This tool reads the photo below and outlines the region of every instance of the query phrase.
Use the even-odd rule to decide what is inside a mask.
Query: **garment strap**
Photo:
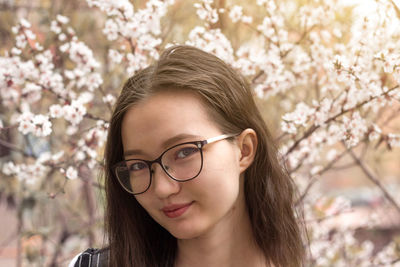
[[[86,250],[80,255],[75,263],[74,267],[107,267],[108,265],[108,256],[109,250],[108,248],[100,249],[90,248]]]

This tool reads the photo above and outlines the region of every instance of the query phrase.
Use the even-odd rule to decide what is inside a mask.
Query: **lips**
[[[194,203],[192,202],[188,203],[182,204],[176,204],[165,206],[162,210],[167,217],[172,218],[176,218],[184,214],[189,207]]]

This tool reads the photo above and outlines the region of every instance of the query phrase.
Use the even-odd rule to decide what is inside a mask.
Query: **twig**
[[[344,164],[346,165],[338,166],[331,169],[337,171],[348,169],[353,167],[357,165],[354,163],[350,163],[348,164]]]
[[[358,157],[355,154],[352,150],[349,150],[349,153],[354,160],[364,173],[370,181],[374,183],[382,192],[387,200],[394,206],[399,213],[400,213],[400,207],[396,201],[394,199],[384,187],[383,185],[375,175],[370,171],[365,163]]]
[[[321,222],[326,220],[329,219],[335,218],[342,215],[343,214],[349,213],[353,213],[355,211],[351,209],[343,211],[340,212],[337,212],[333,214],[321,217],[314,218],[306,220],[305,221],[306,223],[313,222],[318,221],[316,222]]]
[[[400,88],[400,85],[397,85],[383,93],[377,96],[370,97],[369,99],[362,102],[351,108],[345,109],[344,109],[339,113],[332,117],[331,117],[324,122],[324,124],[327,124],[344,114],[350,111],[355,110],[359,108],[373,100],[379,97],[387,95],[387,94],[396,89]],[[286,156],[292,152],[293,150],[297,148],[301,141],[307,138],[318,129],[322,126],[318,125],[312,125],[304,134],[302,137],[295,141],[293,145],[289,148],[285,155]]]
[[[18,238],[18,237],[17,233],[12,233],[9,237],[4,240],[0,245],[0,256],[4,248],[16,238]]]
[[[296,206],[300,204],[304,199],[308,193],[311,188],[315,183],[318,179],[316,178],[317,174],[319,176],[331,169],[332,169],[332,166],[340,160],[343,156],[347,154],[349,150],[345,150],[338,156],[334,158],[336,159],[331,160],[326,166],[315,175],[314,175],[310,178],[310,182],[308,183],[306,188],[300,196],[295,202],[295,204]]]
[[[61,99],[67,103],[69,103],[71,102],[70,99],[67,98],[52,90],[52,88],[48,88],[42,85],[38,85],[43,89],[41,90],[47,91],[55,95],[57,98]],[[98,120],[107,121],[106,119],[101,118],[89,113],[90,112],[86,112],[83,116],[86,118],[98,121]]]
[[[65,225],[63,225],[63,229],[61,233],[57,244],[56,245],[55,251],[52,256],[51,262],[49,266],[51,267],[55,267],[58,266],[57,261],[59,258],[64,244],[70,236],[71,235]]]
[[[16,266],[18,267],[22,267],[22,252],[23,254],[22,248],[22,244],[21,235],[23,227],[23,220],[21,203],[20,202],[18,209],[18,213],[17,220],[18,218],[17,227],[17,259]]]
[[[2,146],[10,149],[20,153],[26,156],[30,157],[32,155],[29,155],[22,149],[4,140],[0,139],[0,145]]]
[[[389,116],[388,117],[382,124],[382,126],[387,126],[385,125],[389,124],[389,122],[396,118],[397,118],[397,117],[400,112],[400,108],[399,108],[396,110]]]
[[[103,96],[104,97],[106,96],[106,92],[103,90],[102,86],[99,86],[98,88],[101,93]],[[106,102],[106,106],[107,106],[110,112],[114,111],[113,110],[111,105],[110,102]]]
[[[311,177],[311,181],[308,183],[306,188],[298,199],[296,200],[294,205],[297,206],[303,201],[305,197],[308,193],[312,186],[317,182],[317,178],[313,177]]]
[[[82,165],[79,169],[81,169],[79,171],[80,175],[84,178],[83,189],[82,187],[85,198],[85,203],[86,201],[89,223],[89,225],[93,225],[95,221],[95,202],[93,194],[92,179],[92,175],[90,171],[87,166]],[[95,235],[93,230],[89,228],[88,236],[89,240],[89,247],[90,245],[91,247],[95,240]]]

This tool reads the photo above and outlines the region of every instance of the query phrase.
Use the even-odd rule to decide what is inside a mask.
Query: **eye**
[[[176,158],[179,159],[183,159],[188,157],[193,154],[197,153],[200,150],[196,147],[185,147],[176,152]]]
[[[129,172],[130,171],[139,171],[147,168],[147,164],[144,162],[134,162],[130,164],[128,163]]]

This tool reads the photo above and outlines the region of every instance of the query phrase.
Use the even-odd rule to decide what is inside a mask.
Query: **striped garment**
[[[74,259],[69,263],[68,267],[104,267],[108,266],[108,254],[109,250],[108,248],[98,249],[90,248],[85,251],[81,253],[74,257]]]

